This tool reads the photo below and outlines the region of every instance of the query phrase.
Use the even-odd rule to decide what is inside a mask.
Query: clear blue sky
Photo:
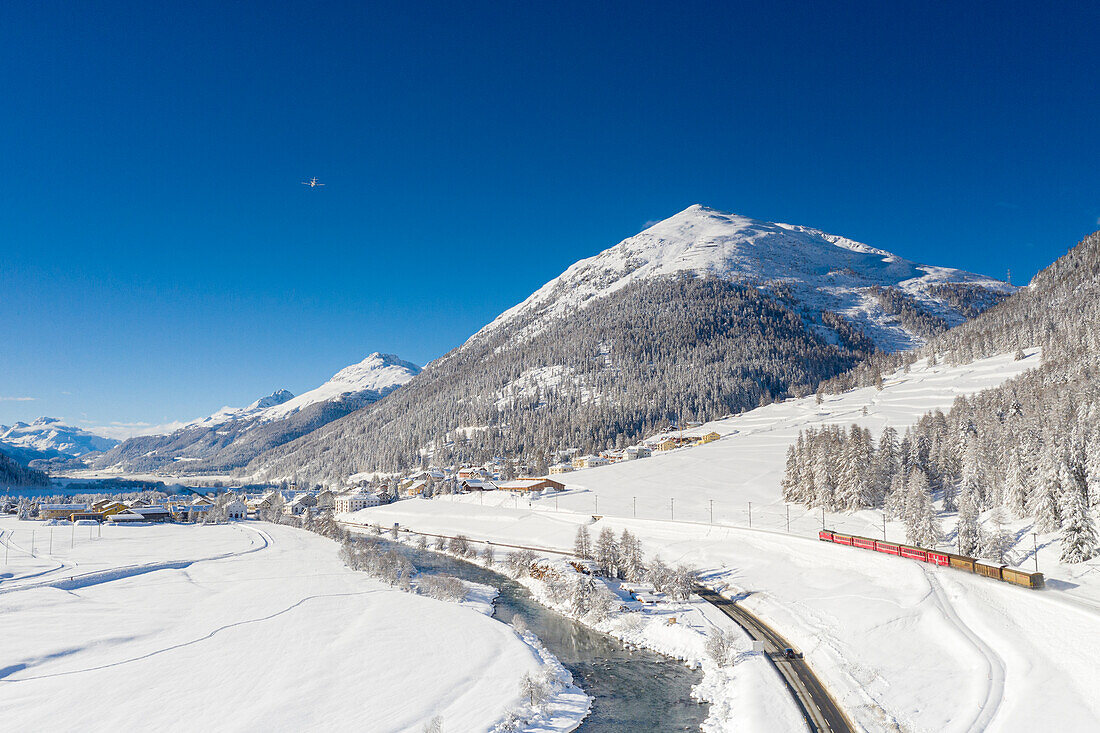
[[[389,351],[420,364],[440,355],[569,265],[693,203],[843,234],[916,260],[1025,280],[1099,225],[1100,85],[1096,53],[1100,8],[1096,3],[955,4],[728,3],[723,6],[596,3],[484,6],[471,3],[309,3],[13,2],[0,4],[2,174],[0,178],[0,423],[47,414],[95,424],[185,420],[286,387],[298,394],[372,351]],[[312,175],[329,185],[312,191],[298,183]]]

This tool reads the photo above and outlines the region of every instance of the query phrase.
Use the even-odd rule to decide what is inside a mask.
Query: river
[[[500,592],[495,602],[494,618],[509,624],[515,615],[521,615],[529,628],[572,674],[575,682],[594,698],[590,714],[577,730],[586,733],[611,733],[649,731],[698,731],[708,712],[709,705],[692,700],[690,689],[701,680],[701,673],[648,650],[629,651],[616,639],[588,628],[537,603],[526,588],[506,576],[446,555],[402,545],[402,549],[421,572],[446,574],[498,588]]]

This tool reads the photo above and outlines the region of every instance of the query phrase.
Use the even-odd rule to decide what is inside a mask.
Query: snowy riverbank
[[[429,548],[509,576],[527,588],[537,602],[590,628],[615,637],[629,647],[649,649],[703,672],[702,682],[691,692],[696,699],[710,704],[709,714],[701,729],[709,733],[725,731],[795,731],[804,729],[803,718],[763,654],[752,651],[751,639],[722,612],[695,596],[680,602],[662,594],[652,594],[648,603],[633,601],[623,583],[586,575],[600,586],[592,592],[604,600],[591,599],[589,611],[579,607],[563,590],[574,585],[582,576],[563,558],[536,554],[529,558],[535,571],[516,571],[515,563],[510,563],[504,550],[497,548],[491,561],[483,553],[485,543],[470,543],[481,552],[461,555],[432,543]],[[707,638],[723,632],[730,644],[725,664],[718,664],[706,651]],[[405,544],[418,544],[419,539],[402,532],[398,539]],[[368,530],[353,528],[366,534]]]

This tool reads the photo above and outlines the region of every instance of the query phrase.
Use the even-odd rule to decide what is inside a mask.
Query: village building
[[[293,516],[302,516],[307,509],[312,509],[317,506],[318,500],[316,496],[308,493],[304,493],[298,495],[284,506],[284,513]]]
[[[626,448],[623,452],[624,460],[633,460],[650,457],[652,453],[651,449],[645,446],[635,446]]]
[[[405,493],[409,496],[421,496],[429,483],[424,479],[410,482],[404,489]]]
[[[45,519],[68,519],[73,513],[80,512],[84,512],[88,510],[87,504],[41,504],[38,508],[38,517]]]
[[[565,489],[565,485],[563,483],[546,478],[523,478],[505,482],[499,483],[498,488],[503,491],[522,492],[540,492],[546,490],[561,491]]]
[[[336,513],[348,513],[358,511],[365,508],[380,506],[381,502],[380,498],[375,494],[367,492],[362,492],[353,494],[338,496],[335,500],[334,508]]]
[[[558,475],[574,471],[572,464],[568,463],[557,463],[549,467],[549,475]]]
[[[467,479],[459,482],[459,489],[463,492],[486,491],[492,491],[497,490],[498,486],[492,481],[481,479]]]
[[[716,432],[712,431],[701,436],[700,441],[702,443],[707,443],[712,442],[719,439],[720,435]]]
[[[589,468],[606,465],[610,462],[606,459],[595,455],[588,455],[577,458],[574,458],[572,464],[574,469],[580,469]]]
[[[143,516],[132,510],[128,510],[108,516],[107,521],[111,524],[123,524],[141,522],[145,521]]]
[[[484,478],[489,478],[491,473],[482,467],[466,467],[458,470],[457,477],[460,480]]]
[[[241,520],[246,519],[248,509],[246,504],[239,499],[234,499],[226,504],[224,508],[228,520]]]
[[[137,508],[132,508],[128,511],[137,514],[141,517],[143,521],[157,523],[171,522],[172,515],[168,508],[163,506],[144,506]]]
[[[105,499],[93,503],[90,508],[93,511],[101,513],[106,517],[120,512],[125,511],[129,508],[125,503],[109,499]]]
[[[89,511],[85,511],[81,512],[76,512],[70,515],[69,519],[74,523],[80,521],[93,521],[101,523],[105,521],[105,517],[101,512]]]

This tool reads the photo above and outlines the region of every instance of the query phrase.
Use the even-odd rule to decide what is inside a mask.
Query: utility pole
[[[786,530],[788,534],[790,531],[790,507],[788,503],[786,506]]]
[[[886,519],[885,514],[884,513],[882,517],[883,525],[883,536],[884,542],[887,538],[887,536]]]
[[[751,502],[752,501],[748,502],[748,525],[750,529],[752,527],[751,512]]]
[[[635,496],[636,497],[632,497],[633,501],[633,517],[636,518],[636,501],[637,497]]]
[[[1035,566],[1035,571],[1038,572],[1039,570],[1037,550],[1037,534],[1032,533],[1033,539],[1033,543],[1034,549],[1033,554]]]
[[[824,530],[826,526],[826,514],[825,507],[822,507],[822,529]]]
[[[710,510],[710,523],[713,524],[714,522],[713,508],[714,500],[710,498],[709,502]]]
[[[673,522],[674,520],[674,498],[670,498],[670,518]]]

